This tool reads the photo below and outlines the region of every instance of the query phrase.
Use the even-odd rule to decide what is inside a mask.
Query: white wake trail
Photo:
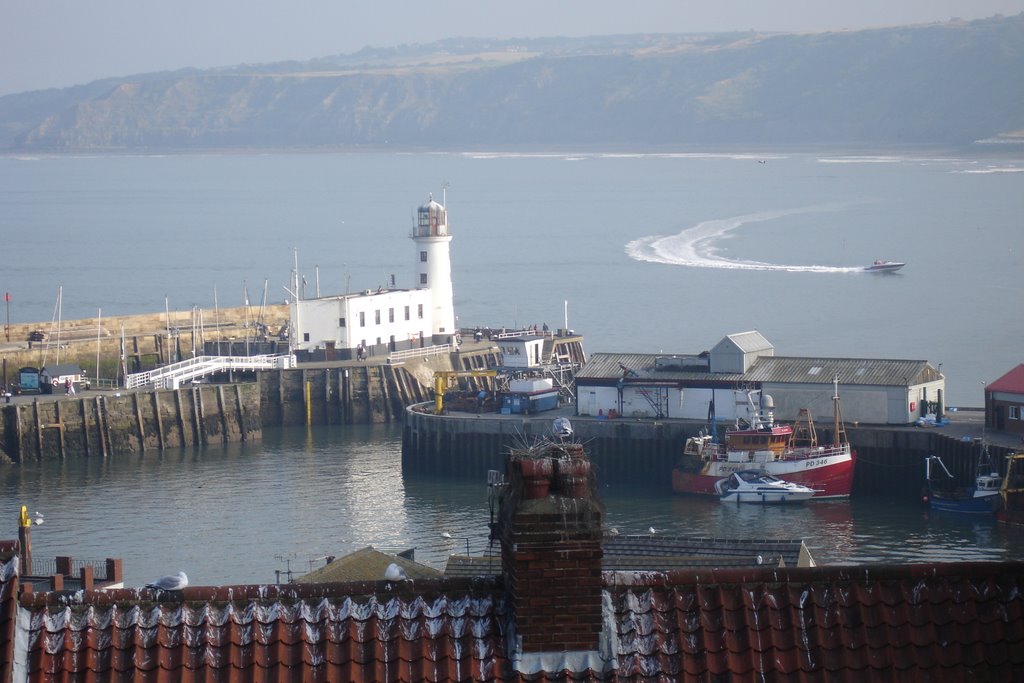
[[[751,260],[731,259],[721,256],[716,245],[723,239],[734,236],[730,234],[747,224],[778,219],[785,216],[806,213],[832,211],[839,207],[831,206],[814,206],[788,210],[762,212],[729,218],[704,221],[671,236],[655,235],[632,240],[625,247],[626,254],[635,260],[674,265],[708,268],[797,272],[846,273],[863,271],[863,267],[839,267],[815,265],[795,265],[775,264]]]

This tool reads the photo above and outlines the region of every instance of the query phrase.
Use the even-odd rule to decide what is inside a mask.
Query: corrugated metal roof
[[[605,380],[622,378],[627,369],[631,381],[643,380],[676,382],[771,383],[831,384],[834,375],[838,374],[840,385],[864,385],[903,386],[938,380],[941,375],[925,360],[831,358],[813,358],[770,356],[759,357],[746,373],[714,373],[682,369],[656,369],[657,359],[667,357],[672,354],[631,354],[595,353],[577,375],[577,380]]]
[[[939,379],[938,373],[924,360],[826,358],[772,357],[759,357],[744,376],[748,381],[766,383],[800,383],[831,384],[836,374],[841,385],[866,385],[903,386]]]
[[[727,335],[722,341],[729,340],[739,348],[742,352],[746,353],[763,350],[774,349],[773,345],[758,331],[754,330],[745,332]]]

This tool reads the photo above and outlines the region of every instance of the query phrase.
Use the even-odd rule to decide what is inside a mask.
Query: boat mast
[[[833,376],[834,392],[833,398],[834,408],[834,418],[833,445],[838,446],[847,442],[847,437],[845,431],[845,426],[842,418],[840,404],[840,399],[838,391],[838,374]]]

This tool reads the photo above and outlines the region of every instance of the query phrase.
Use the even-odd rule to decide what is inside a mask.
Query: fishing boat
[[[747,418],[738,418],[733,428],[726,430],[724,444],[716,441],[713,421],[711,431],[688,439],[680,462],[672,471],[672,489],[678,493],[705,495],[719,495],[715,485],[735,472],[752,470],[814,489],[814,498],[836,498],[850,496],[856,456],[849,444],[841,415],[838,388],[838,379],[834,379],[833,405],[834,409],[833,444],[819,446],[812,417],[807,409],[802,409],[795,425],[776,424],[774,420],[772,398],[757,391],[747,392]]]
[[[927,456],[926,461],[926,497],[930,510],[966,514],[992,515],[997,509],[1000,501],[1000,490],[1003,480],[999,473],[993,470],[987,449],[983,448],[976,471],[974,486],[957,486],[955,478],[938,456]]]
[[[1000,507],[996,514],[997,520],[1003,523],[1015,525],[1024,525],[1024,452],[1015,452],[1007,457],[1007,469],[1000,490]]]
[[[733,473],[728,477],[720,480],[715,484],[722,503],[741,503],[784,504],[801,503],[811,498],[816,493],[815,489],[791,482],[784,481],[775,477],[756,470],[743,470]]]
[[[905,266],[907,263],[882,260],[875,260],[872,264],[863,268],[867,272],[894,272]]]

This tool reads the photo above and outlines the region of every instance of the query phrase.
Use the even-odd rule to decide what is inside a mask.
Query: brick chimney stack
[[[580,445],[551,443],[543,449],[514,453],[510,461],[510,484],[502,502],[500,533],[503,571],[514,618],[516,636],[521,637],[521,653],[598,651],[602,629],[602,507],[589,484],[590,463]],[[551,490],[531,489],[530,484],[545,471],[551,475]]]

